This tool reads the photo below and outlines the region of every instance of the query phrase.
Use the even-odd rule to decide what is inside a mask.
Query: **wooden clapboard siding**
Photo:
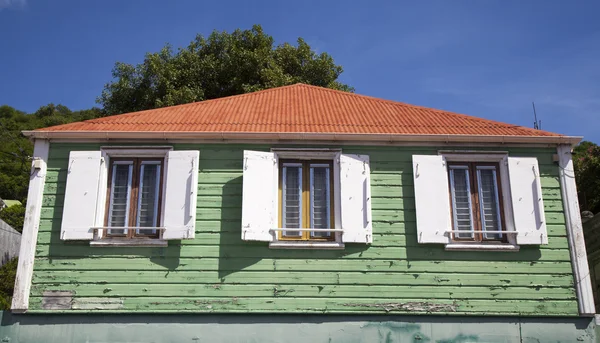
[[[63,311],[195,312],[376,313],[394,312],[494,315],[578,315],[557,167],[552,157],[556,150],[540,148],[509,148],[510,156],[534,156],[539,162],[550,244],[542,246],[524,246],[516,253],[445,251],[442,245],[418,245],[417,238],[411,155],[437,153],[437,149],[418,147],[344,147],[344,152],[370,155],[374,238],[372,245],[348,244],[344,250],[271,250],[266,243],[241,241],[242,171],[244,149],[268,150],[270,146],[179,144],[175,149],[199,149],[200,153],[196,232],[195,240],[171,241],[167,248],[91,248],[88,242],[67,242],[59,240],[69,151],[99,149],[99,144],[51,144],[31,294],[30,311],[42,311],[42,296],[49,291],[72,291],[74,308]]]

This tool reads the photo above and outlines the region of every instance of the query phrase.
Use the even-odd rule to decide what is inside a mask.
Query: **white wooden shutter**
[[[242,239],[252,241],[273,241],[275,235],[270,230],[278,227],[278,218],[277,214],[278,202],[278,163],[276,154],[270,152],[244,151],[243,190],[242,217]]]
[[[100,178],[102,158],[100,151],[70,151],[69,160],[61,227],[61,240],[92,240],[94,235],[91,228],[95,226],[97,212],[96,212],[100,189],[105,190],[105,185],[100,185]]]
[[[340,154],[340,185],[341,211],[342,241],[346,243],[372,243],[373,238],[372,231],[371,197],[370,182],[370,161],[368,155],[358,155]]]
[[[168,151],[167,158],[166,173],[164,191],[164,200],[163,225],[165,229],[162,236],[163,239],[170,240],[193,239],[195,235],[196,212],[198,181],[199,150],[191,150],[189,151]]]
[[[413,155],[413,172],[415,196],[416,215],[416,219],[418,238],[418,243],[449,243],[449,233],[445,232],[452,229],[448,173],[445,160],[443,156],[435,155]]]
[[[511,198],[515,228],[517,232],[516,244],[548,244],[548,238],[545,220],[544,206],[542,196],[541,183],[537,159],[530,157],[508,157],[508,164]]]

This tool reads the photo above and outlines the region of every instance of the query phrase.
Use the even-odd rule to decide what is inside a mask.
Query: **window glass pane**
[[[110,227],[119,227],[128,226],[129,212],[129,203],[131,187],[132,171],[132,164],[118,164],[114,163],[112,170],[112,180],[110,194],[109,216],[108,225]],[[126,234],[127,230],[125,229],[109,229],[107,233],[115,235],[121,235]]]
[[[471,197],[469,175],[467,167],[457,166],[451,166],[450,173],[451,189],[452,203],[454,226],[454,230],[464,230],[473,231]],[[456,233],[454,237],[463,238],[474,238],[473,233]]]
[[[282,218],[283,228],[302,228],[302,166],[295,164],[284,164],[283,171],[283,179],[282,196],[283,200],[282,207]],[[301,235],[301,231],[283,231],[283,236],[292,236],[296,237]]]
[[[140,173],[138,189],[137,226],[140,227],[157,227],[158,203],[160,177],[160,166],[158,163],[150,162],[142,162],[140,169]],[[136,233],[144,235],[156,235],[156,229],[139,229]]]
[[[498,193],[496,175],[496,171],[494,167],[478,167],[477,170],[479,193],[480,210],[482,221],[482,231],[500,231],[502,230],[500,218]],[[485,234],[483,238],[490,239],[500,239],[503,234]]]
[[[311,228],[324,229],[330,228],[330,193],[329,170],[329,166],[311,166],[310,171],[310,193]],[[328,232],[311,232],[311,236],[316,237],[328,237],[332,234]]]

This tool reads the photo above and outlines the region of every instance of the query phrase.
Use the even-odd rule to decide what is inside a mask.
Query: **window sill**
[[[90,241],[90,246],[95,247],[164,247],[168,246],[168,241],[159,239],[121,239],[110,238],[106,239],[96,240]]]
[[[487,251],[510,252],[515,252],[519,251],[520,247],[515,244],[492,244],[470,243],[450,243],[445,245],[445,251]]]
[[[344,243],[338,242],[321,242],[299,241],[277,241],[269,244],[269,249],[312,249],[335,250],[344,249],[345,247]]]

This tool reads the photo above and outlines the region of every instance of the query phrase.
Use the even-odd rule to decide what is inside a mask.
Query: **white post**
[[[559,160],[559,170],[563,204],[571,257],[580,315],[587,316],[592,316],[596,313],[595,309],[589,269],[584,239],[583,230],[579,206],[572,157],[572,149],[570,144],[558,145],[557,149]]]
[[[47,164],[49,149],[49,142],[46,140],[36,139],[34,143],[34,154],[33,158],[27,200],[27,205],[23,228],[15,285],[11,309],[14,312],[25,312],[28,308],[36,246],[41,213],[42,201],[47,169]]]

